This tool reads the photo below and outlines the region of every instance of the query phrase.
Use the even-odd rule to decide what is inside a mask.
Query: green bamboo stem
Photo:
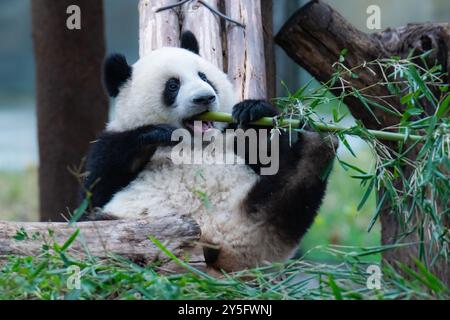
[[[419,141],[423,139],[423,137],[418,135],[410,135],[406,136],[405,134],[390,132],[381,131],[375,130],[368,130],[369,133],[378,139],[382,140],[391,141],[403,141],[407,140],[414,141]],[[233,123],[234,121],[231,114],[219,112],[208,112],[196,117],[196,120],[205,121],[223,122],[228,123]],[[314,126],[321,131],[330,132],[342,132],[347,130],[350,128],[341,127],[336,125],[330,124],[326,124],[319,122],[315,122]],[[300,120],[288,119],[279,119],[278,124],[282,127],[287,127],[298,128],[300,124]],[[274,119],[269,117],[265,117],[256,121],[251,123],[251,124],[255,125],[273,127],[274,125]]]

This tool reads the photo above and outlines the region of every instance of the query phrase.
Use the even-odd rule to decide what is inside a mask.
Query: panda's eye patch
[[[171,78],[166,82],[165,87],[163,94],[163,98],[164,102],[167,106],[171,106],[174,105],[177,96],[180,88],[180,80],[176,78]]]
[[[206,82],[210,82],[209,81],[207,77],[204,73],[200,72],[198,74],[200,78],[201,79]]]
[[[216,88],[203,72],[199,72],[198,75],[200,78],[202,80],[209,84],[213,89],[216,93],[218,93]]]

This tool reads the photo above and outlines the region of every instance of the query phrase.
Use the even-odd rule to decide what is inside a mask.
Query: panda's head
[[[156,50],[137,61],[133,66],[129,66],[125,58],[121,55],[112,55],[106,59],[104,67],[104,82],[109,94],[116,99],[115,117],[108,125],[108,130],[117,131],[125,131],[152,124],[167,124],[177,127],[192,130],[193,117],[208,111],[219,111],[230,112],[235,102],[234,94],[231,83],[223,72],[215,66],[199,56],[199,46],[196,38],[190,31],[182,34],[181,48],[167,47]],[[213,126],[220,128],[220,124],[204,123],[203,130],[207,130]]]

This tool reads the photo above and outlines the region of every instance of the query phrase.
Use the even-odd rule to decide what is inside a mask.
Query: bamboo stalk
[[[378,139],[388,141],[419,141],[423,139],[423,136],[415,135],[407,135],[399,133],[381,131],[377,130],[368,130],[369,133]],[[208,112],[196,117],[196,120],[205,121],[223,122],[228,123],[233,123],[234,121],[231,114],[219,112]],[[343,132],[349,129],[349,128],[339,126],[331,124],[327,124],[319,122],[314,122],[314,126],[321,131],[328,132]],[[298,128],[300,125],[300,120],[290,119],[280,119],[276,122],[282,127],[287,127]],[[273,127],[275,120],[274,118],[266,117],[256,121],[251,123],[251,124],[255,125]]]

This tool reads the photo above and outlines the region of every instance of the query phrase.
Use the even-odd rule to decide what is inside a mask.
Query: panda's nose
[[[197,105],[201,105],[206,106],[212,104],[216,99],[215,95],[204,95],[200,96],[194,97],[192,101]]]

